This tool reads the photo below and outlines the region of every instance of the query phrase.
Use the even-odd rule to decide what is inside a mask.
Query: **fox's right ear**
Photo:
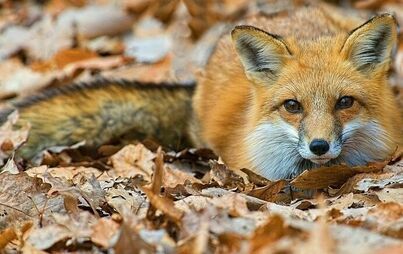
[[[238,26],[233,29],[231,34],[235,47],[245,71],[246,74],[249,79],[258,83],[266,83],[275,80],[282,68],[287,57],[291,55],[291,54],[283,40],[278,36],[272,35],[252,26]]]
[[[382,14],[373,18],[351,32],[342,48],[341,53],[344,54],[345,58],[352,62],[358,70],[368,74],[378,67],[384,66],[389,67],[392,51],[397,41],[397,23],[394,17],[389,14]]]

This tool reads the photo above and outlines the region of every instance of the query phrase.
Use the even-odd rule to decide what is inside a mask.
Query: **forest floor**
[[[307,171],[294,179],[274,181],[267,180],[246,169],[241,174],[229,169],[208,149],[190,149],[178,152],[162,150],[154,142],[134,143],[123,147],[108,143],[94,151],[95,156],[89,156],[75,147],[67,147],[45,152],[37,167],[31,166],[14,158],[13,153],[29,136],[29,128],[14,128],[15,118],[10,117],[8,122],[0,127],[0,159],[4,162],[0,175],[0,252],[9,253],[295,253],[365,253],[393,254],[403,253],[403,149],[396,149],[396,154],[386,161],[360,167],[338,166]],[[86,81],[99,77],[156,82],[169,81],[184,83],[194,81],[196,72],[202,70],[220,34],[233,22],[247,15],[268,14],[302,5],[305,1],[257,1],[135,0],[131,1],[75,0],[23,1],[2,0],[0,4],[0,98],[2,103],[54,87],[65,86],[72,82]],[[347,11],[355,10],[367,18],[375,12],[394,12],[399,22],[403,25],[403,2],[399,0],[380,1],[374,0],[346,1],[331,1]],[[403,33],[401,33],[390,79],[398,100],[403,104]]]

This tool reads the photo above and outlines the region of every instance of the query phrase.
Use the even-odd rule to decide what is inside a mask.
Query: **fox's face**
[[[292,39],[285,40],[249,26],[236,27],[232,34],[234,42],[247,76],[254,87],[253,105],[249,114],[254,117],[252,130],[244,140],[249,148],[249,157],[252,164],[268,178],[286,178],[299,173],[305,169],[327,164],[365,165],[369,162],[384,159],[396,148],[378,116],[382,113],[383,93],[388,90],[386,81],[392,50],[396,42],[397,32],[396,22],[391,15],[382,15],[372,19],[347,35],[330,38],[326,37],[309,42],[299,43]]]

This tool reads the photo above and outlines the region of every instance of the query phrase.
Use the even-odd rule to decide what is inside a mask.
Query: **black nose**
[[[327,141],[320,139],[315,139],[310,143],[309,147],[310,149],[314,154],[319,156],[325,154],[329,149],[329,145]]]

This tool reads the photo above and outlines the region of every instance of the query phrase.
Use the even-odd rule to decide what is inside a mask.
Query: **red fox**
[[[45,148],[57,145],[70,145],[83,140],[90,146],[97,146],[130,131],[140,138],[152,136],[165,145],[176,146],[180,144],[211,148],[233,169],[248,168],[271,180],[294,177],[304,170],[324,165],[343,164],[353,166],[386,159],[403,143],[402,115],[386,79],[391,61],[393,49],[397,41],[397,25],[394,17],[388,14],[378,15],[359,26],[355,19],[344,19],[325,8],[317,7],[305,7],[289,12],[247,20],[222,37],[203,74],[198,78],[196,87],[141,84],[136,82],[104,81],[52,90],[13,104],[20,112],[20,121],[29,121],[32,127],[28,141],[19,152],[22,157],[29,159]]]

